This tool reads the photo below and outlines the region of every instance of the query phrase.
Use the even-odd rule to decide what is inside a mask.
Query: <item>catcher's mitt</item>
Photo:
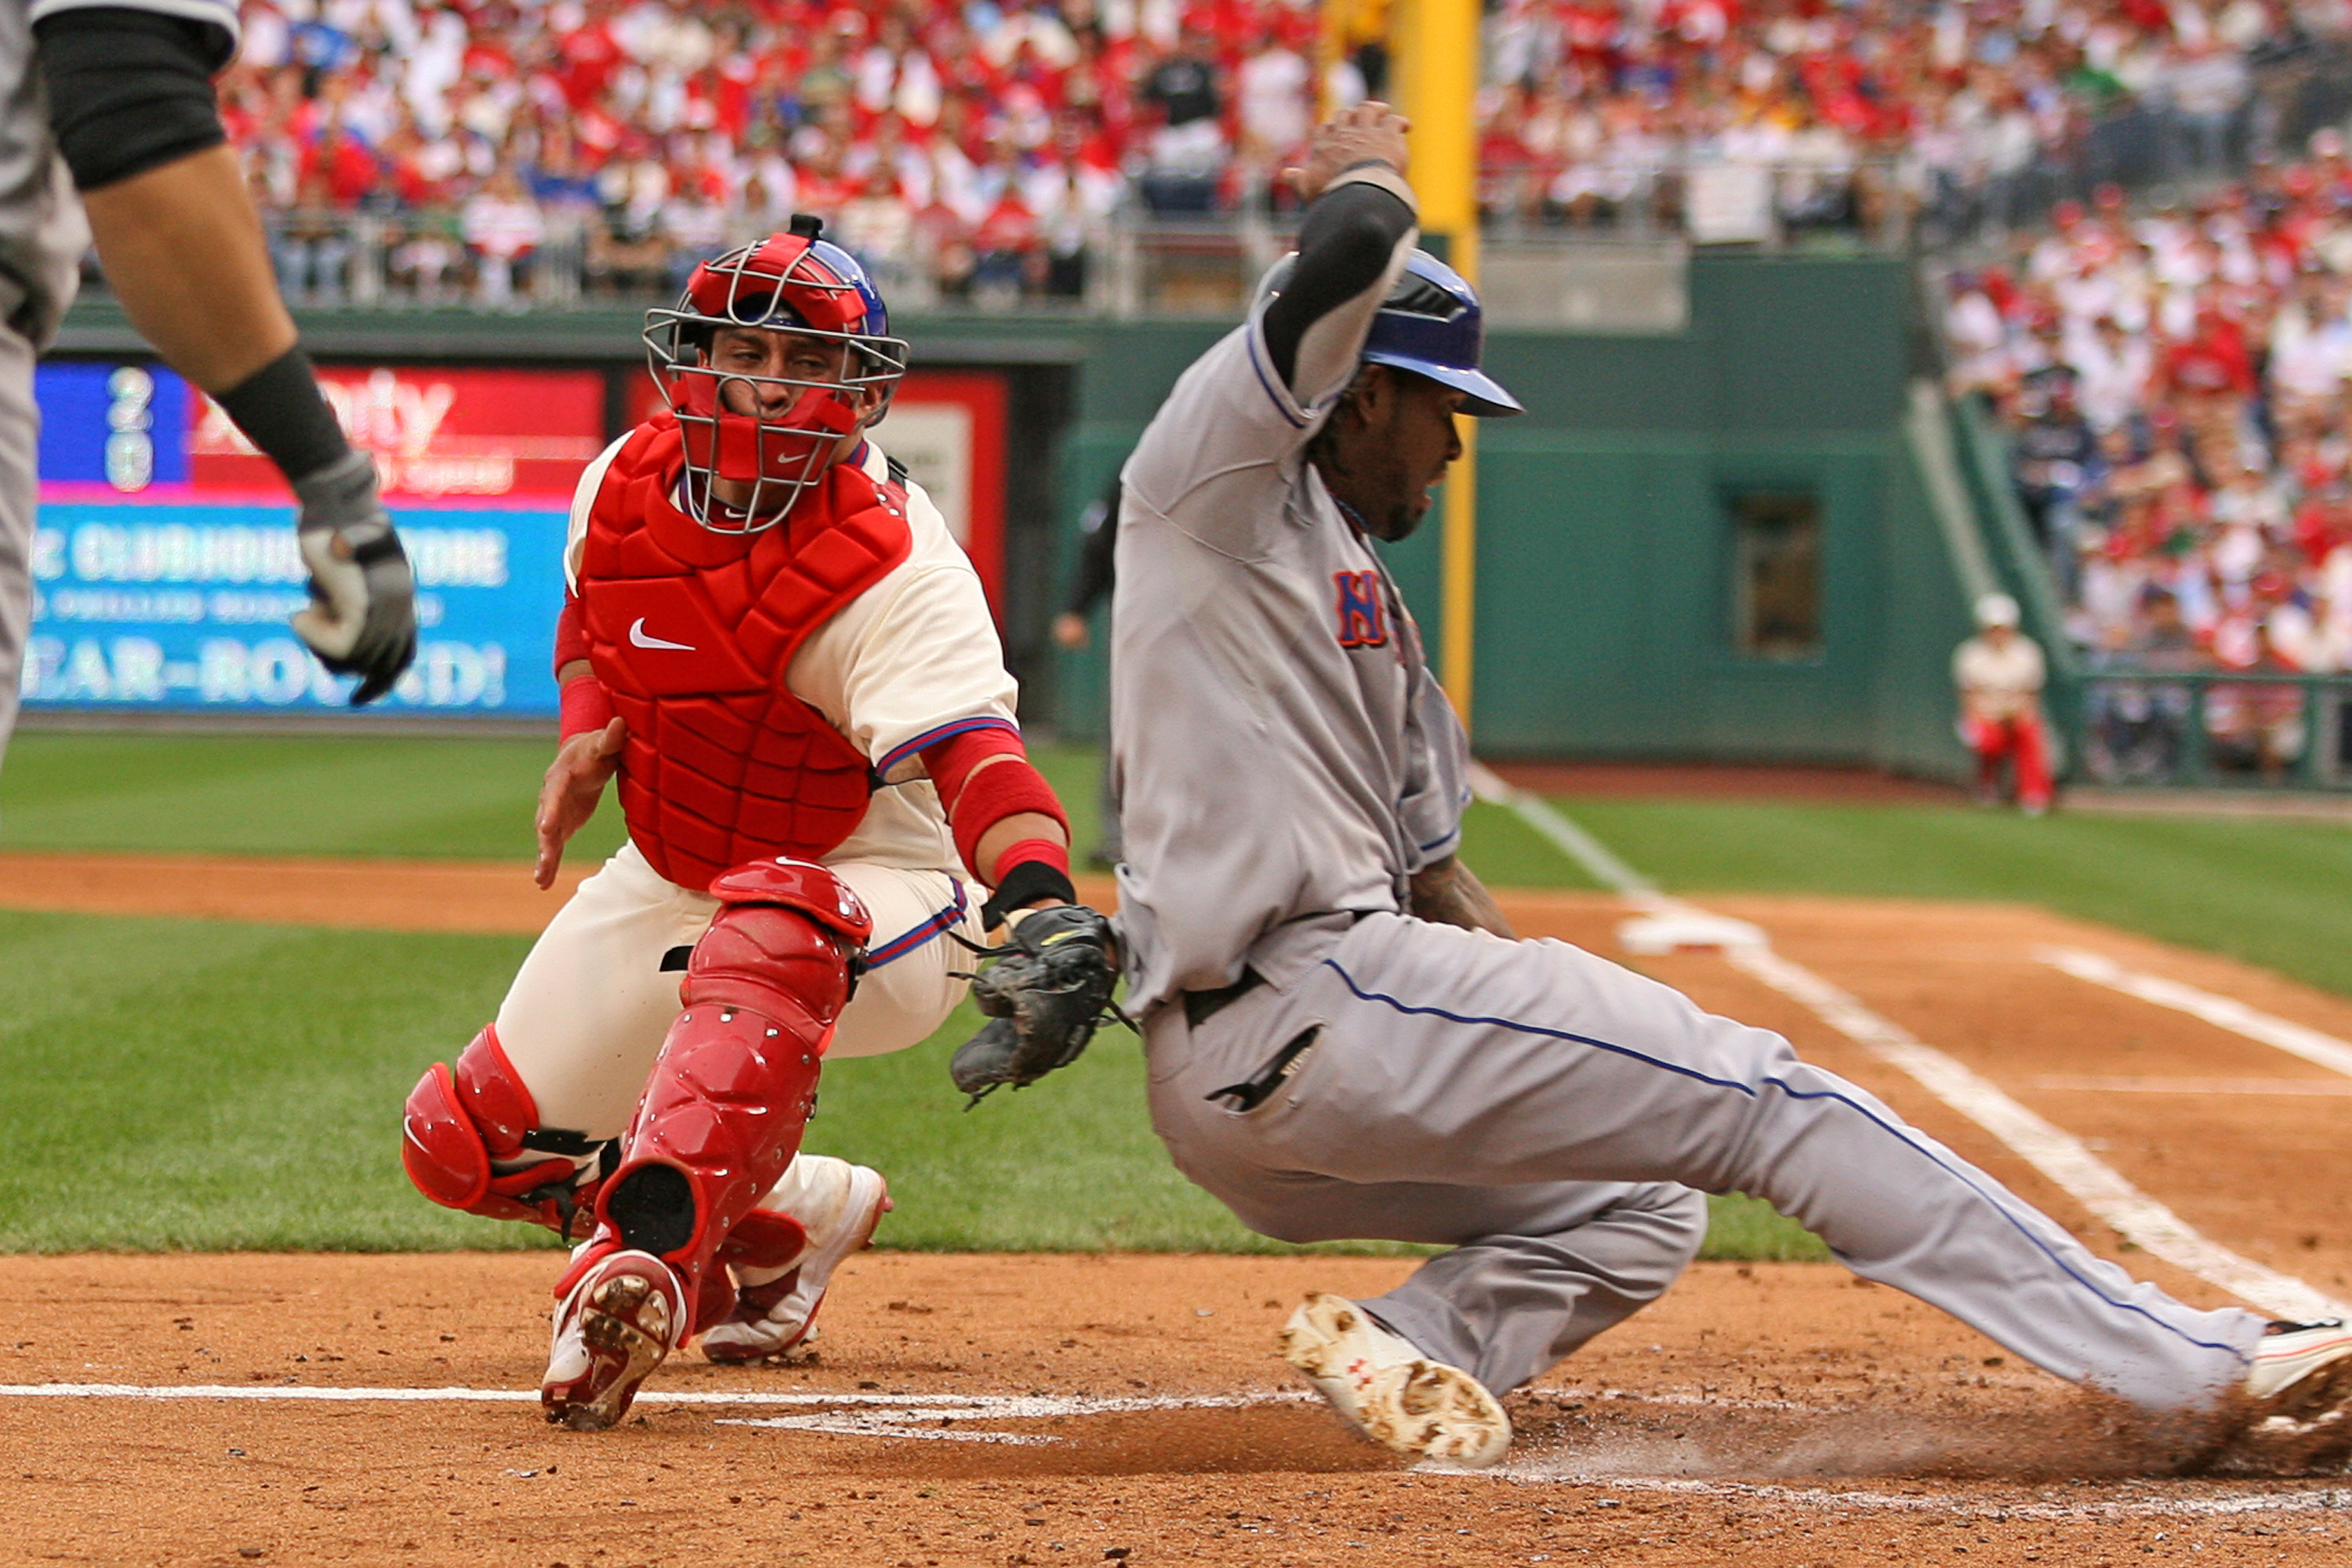
[[[972,977],[971,995],[991,1021],[953,1054],[949,1069],[956,1089],[971,1096],[967,1110],[1000,1086],[1024,1087],[1077,1058],[1106,1016],[1134,1026],[1109,999],[1118,977],[1108,921],[1097,910],[1069,903],[1040,910],[1020,920],[1003,946],[973,950],[993,963]]]

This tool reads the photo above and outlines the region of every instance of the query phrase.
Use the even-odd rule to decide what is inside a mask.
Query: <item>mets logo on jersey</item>
[[[1378,573],[1371,571],[1342,571],[1335,573],[1339,641],[1343,648],[1384,647],[1389,640]]]

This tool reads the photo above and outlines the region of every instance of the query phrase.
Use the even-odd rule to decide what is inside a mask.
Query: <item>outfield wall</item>
[[[1690,262],[1688,325],[1672,334],[1496,331],[1488,363],[1530,408],[1527,417],[1486,424],[1480,443],[1475,734],[1488,755],[1744,759],[1871,763],[1941,775],[1959,770],[1945,661],[1967,628],[1962,594],[1900,428],[1918,322],[1909,267],[1895,259],[1699,255]],[[901,320],[919,369],[990,372],[1005,388],[1001,613],[1030,718],[1081,737],[1100,732],[1103,687],[1100,647],[1073,657],[1052,650],[1044,633],[1069,576],[1077,516],[1103,488],[1175,378],[1225,323],[965,316]],[[642,384],[634,311],[591,310],[493,318],[453,312],[316,314],[303,322],[308,345],[322,363],[570,366],[606,373],[608,427],[626,421]],[[1735,641],[1736,510],[1755,496],[1803,501],[1819,519],[1817,643],[1777,657],[1743,656]],[[1435,527],[1393,552],[1399,574],[1433,647],[1441,643]],[[136,346],[117,312],[87,304],[69,321],[61,353],[120,356]]]
[[[1875,764],[1928,775],[1957,776],[1966,759],[1953,733],[1948,653],[1969,631],[1965,594],[1932,518],[1901,428],[1917,320],[1909,267],[1898,260],[1698,256],[1691,263],[1689,326],[1666,336],[1497,331],[1489,341],[1489,366],[1529,407],[1525,417],[1485,423],[1480,436],[1474,725],[1479,750],[1489,756],[1738,759]],[[1820,649],[1798,659],[1743,658],[1732,639],[1731,506],[1743,494],[1812,495],[1822,514]],[[1062,456],[1064,537],[1139,433],[1163,387],[1212,331],[1172,327],[1120,333],[1113,375],[1088,361]],[[1055,713],[1068,730],[1090,734],[1100,715],[1100,656],[1095,650],[1058,665]],[[1441,639],[1435,528],[1392,552],[1433,647]]]

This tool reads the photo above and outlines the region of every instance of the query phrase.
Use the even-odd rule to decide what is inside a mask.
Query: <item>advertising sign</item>
[[[352,679],[328,675],[286,625],[307,600],[284,482],[209,400],[162,366],[62,362],[38,367],[43,491],[32,560],[37,601],[21,690],[28,707],[268,712],[345,708]],[[572,486],[603,445],[604,378],[593,372],[400,369],[324,369],[320,381],[353,443],[373,453],[417,576],[420,641],[416,665],[373,711],[545,716],[558,706],[550,664],[562,590],[560,561]]]
[[[370,368],[321,368],[320,386],[352,444],[375,455],[387,498],[503,497],[514,494],[569,494],[580,473],[603,447],[604,380],[596,371]],[[277,472],[211,399],[198,396],[188,447],[188,479],[200,489],[256,490],[277,485]]]
[[[22,688],[26,706],[264,712],[344,709],[354,680],[328,674],[286,624],[308,602],[288,505],[213,504],[187,499],[132,507],[92,494],[93,486],[47,486],[31,557],[37,594]],[[562,590],[560,563],[567,511],[395,505],[392,510],[417,575],[420,637],[416,664],[372,711],[536,715],[555,713],[558,695],[550,667]]]
[[[45,480],[98,484],[122,494],[136,494],[153,485],[183,482],[187,479],[190,387],[169,369],[130,363],[47,362],[36,367],[36,394],[42,419],[38,446],[38,470]]]

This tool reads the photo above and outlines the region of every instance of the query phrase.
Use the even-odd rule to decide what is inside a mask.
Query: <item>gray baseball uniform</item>
[[[2044,1369],[2158,1409],[2205,1407],[2241,1379],[2264,1321],[2242,1310],[2197,1311],[2130,1278],[1860,1089],[1800,1061],[1779,1036],[1706,1014],[1673,990],[1557,941],[1514,942],[1412,917],[1409,878],[1454,849],[1464,799],[1464,739],[1380,559],[1333,501],[1306,449],[1351,374],[1370,321],[1412,240],[1407,217],[1404,240],[1378,283],[1326,311],[1295,346],[1270,343],[1265,303],[1183,375],[1126,467],[1113,626],[1113,752],[1126,840],[1120,883],[1130,1007],[1144,1014],[1152,1116],[1178,1166],[1256,1230],[1291,1241],[1375,1237],[1452,1246],[1367,1309],[1428,1354],[1504,1391],[1524,1383],[1664,1290],[1694,1253],[1705,1228],[1702,1192],[1757,1194],[1815,1231],[1853,1270],[1938,1305]]]
[[[32,21],[59,10],[104,5],[158,12],[221,26],[234,38],[239,24],[233,0],[0,0],[0,757],[4,755],[17,712],[23,656],[29,630],[33,597],[30,556],[37,503],[38,412],[34,395],[34,362],[49,342],[74,296],[80,258],[90,244],[89,231],[65,165],[55,151],[34,51]]]

